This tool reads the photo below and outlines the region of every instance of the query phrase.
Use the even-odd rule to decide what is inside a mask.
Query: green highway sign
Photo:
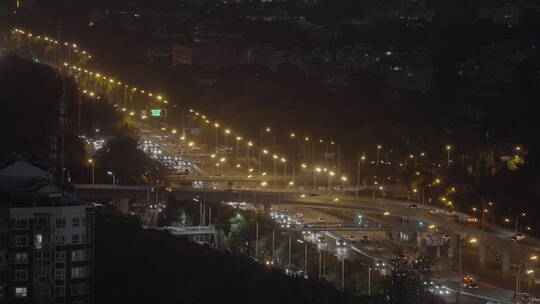
[[[151,116],[161,116],[162,112],[162,110],[160,109],[152,109],[150,110],[151,112]]]

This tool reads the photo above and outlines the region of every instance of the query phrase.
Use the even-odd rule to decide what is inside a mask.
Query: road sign
[[[201,129],[199,128],[192,128],[191,127],[190,132],[193,135],[197,135],[201,134]]]
[[[156,117],[158,117],[162,116],[162,110],[160,109],[153,109],[149,110],[151,111],[151,116]]]

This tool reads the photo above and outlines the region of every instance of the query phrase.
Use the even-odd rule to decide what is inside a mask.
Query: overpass
[[[353,196],[343,196],[333,197],[326,195],[306,196],[292,190],[267,189],[233,190],[182,188],[175,188],[169,192],[163,188],[152,191],[149,187],[144,186],[98,185],[75,185],[75,194],[84,199],[101,199],[140,198],[145,194],[153,198],[154,193],[163,200],[168,193],[172,193],[179,199],[191,199],[195,197],[208,201],[232,201],[268,205],[277,204],[332,209],[344,209],[360,211],[369,214],[375,214],[393,217],[406,217],[410,219],[433,224],[460,237],[460,241],[455,238],[450,243],[452,248],[457,249],[459,243],[464,239],[475,237],[475,246],[479,259],[480,265],[485,265],[487,249],[496,249],[501,251],[502,259],[502,274],[508,276],[512,256],[517,261],[529,261],[530,256],[535,254],[539,246],[539,240],[534,240],[518,243],[499,233],[491,232],[483,232],[465,225],[453,222],[441,215],[435,215],[426,211],[432,206],[420,206],[416,209],[409,208],[407,202],[378,199],[357,198]],[[460,217],[467,216],[461,213]]]

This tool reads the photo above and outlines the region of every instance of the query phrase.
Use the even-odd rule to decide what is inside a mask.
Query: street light
[[[272,137],[273,139],[272,144],[275,149],[275,132],[272,132],[272,128],[270,127],[266,127],[265,132],[266,130],[267,135],[268,134],[272,133]]]
[[[380,163],[380,152],[382,148],[382,145],[377,145],[377,165],[381,164]]]
[[[315,162],[315,145],[314,140],[311,140],[312,146],[312,163],[314,166]],[[310,138],[306,136],[305,138],[304,138],[306,142],[309,142],[310,140]]]
[[[254,144],[250,141],[248,141],[247,144],[247,168],[251,167],[249,166],[250,158],[250,149],[253,145]]]
[[[347,177],[343,176],[341,176],[342,185],[343,195],[345,194],[345,184],[348,180]]]
[[[281,158],[281,161],[284,165],[284,179],[286,183],[287,180],[287,162],[285,158]]]
[[[239,146],[238,146],[240,141],[242,140],[242,137],[238,136],[236,136],[236,161],[238,161]]]
[[[450,164],[450,151],[452,148],[452,146],[450,145],[446,145],[445,149],[447,150],[447,166],[451,165]]]
[[[276,181],[277,177],[277,164],[278,156],[275,154],[272,156],[274,160],[274,178]],[[273,185],[275,186],[275,180]]]
[[[218,123],[214,123],[215,133],[215,146],[216,150],[218,146],[218,130],[220,126],[220,124]]]
[[[227,136],[232,132],[228,129],[225,129],[224,132],[225,135],[224,140],[225,149],[227,150],[228,146],[227,148]]]
[[[88,161],[91,165],[92,171],[92,185],[95,185],[94,172],[94,160],[91,158],[89,158]]]
[[[111,171],[107,171],[107,174],[112,175],[112,185],[114,186],[116,182],[115,175],[115,173]]]
[[[363,162],[366,158],[363,154],[357,161],[357,187],[356,192],[357,198],[359,195],[359,191],[361,176],[360,177],[361,162]]]
[[[331,178],[336,174],[332,171],[329,171],[328,174],[328,192],[330,192],[331,186]]]

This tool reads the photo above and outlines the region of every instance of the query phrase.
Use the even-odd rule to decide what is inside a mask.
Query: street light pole
[[[371,266],[368,266],[368,296],[371,296],[371,269],[372,271]]]
[[[293,232],[289,231],[289,240],[288,257],[288,268],[290,272],[291,270],[291,243],[292,233]]]
[[[341,281],[341,287],[342,291],[344,291],[345,279],[344,274],[345,268],[344,264],[345,258],[342,259],[341,276],[342,276]]]
[[[377,166],[379,166],[380,162],[380,151],[382,148],[382,146],[381,145],[377,145]]]
[[[273,227],[272,230],[272,261],[275,262],[275,231]]]
[[[94,174],[94,160],[90,158],[89,160],[88,158],[88,161],[91,165],[92,171],[91,169],[92,177],[92,185],[95,185]]]
[[[259,147],[258,154],[258,174],[260,174],[261,166],[261,150]]]
[[[452,147],[449,145],[446,146],[447,154],[447,165],[449,168],[450,164],[450,151]]]
[[[115,184],[116,181],[114,172],[110,171],[107,171],[107,174],[112,175],[112,185],[114,188]]]
[[[250,148],[253,144],[250,140],[247,144],[247,170],[251,169],[250,168],[249,164],[250,162]]]
[[[308,254],[307,241],[304,241],[305,248],[304,257],[304,276],[307,277],[307,260]]]
[[[256,224],[256,240],[255,253],[255,257],[259,256],[258,255],[258,250],[259,234],[259,226],[258,228],[259,224],[257,219]]]

